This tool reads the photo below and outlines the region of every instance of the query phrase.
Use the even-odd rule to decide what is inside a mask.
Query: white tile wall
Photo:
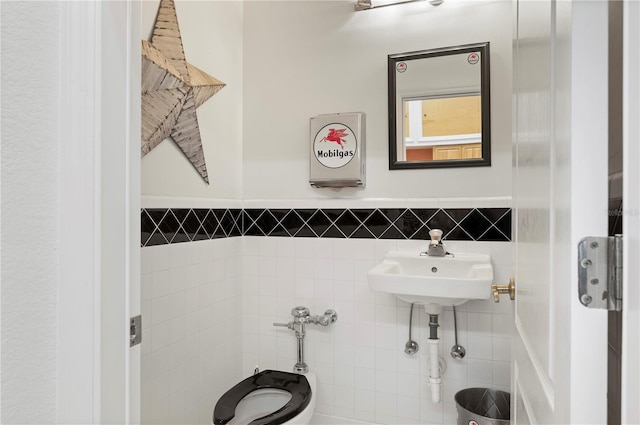
[[[222,239],[142,248],[141,259],[142,281],[142,312],[143,318],[141,414],[143,424],[210,424],[215,403],[222,393],[238,381],[241,369],[242,337],[241,259],[242,249],[241,238]]]
[[[510,382],[510,339],[514,305],[508,302],[472,301],[458,308],[458,342],[466,348],[467,356],[459,362],[451,358],[449,352],[454,343],[452,309],[445,309],[440,318],[440,353],[448,365],[443,380],[442,403],[433,405],[427,383],[427,314],[417,307],[414,313],[413,338],[422,346],[416,356],[407,356],[403,350],[408,334],[409,304],[369,290],[365,274],[391,249],[422,249],[424,242],[375,240],[243,237],[142,248],[143,345],[142,374],[142,423],[147,424],[210,424],[214,404],[223,392],[253,371],[254,367],[290,370],[296,360],[296,342],[292,330],[271,326],[275,322],[288,322],[291,308],[300,305],[308,306],[313,314],[321,314],[328,308],[336,309],[340,318],[330,327],[308,326],[305,342],[305,360],[318,376],[317,414],[383,424],[441,424],[456,423],[454,396],[458,390],[473,386],[492,387],[508,391]],[[448,250],[492,254],[496,282],[506,283],[511,275],[511,243],[448,242]]]
[[[376,240],[243,237],[243,345],[242,374],[249,375],[255,367],[290,370],[296,361],[295,337],[291,330],[272,326],[273,322],[289,322],[291,308],[300,305],[309,307],[312,314],[321,314],[328,308],[336,309],[340,318],[330,327],[308,326],[305,341],[305,360],[318,376],[317,413],[383,424],[432,424],[455,423],[455,392],[474,385],[509,390],[510,380],[510,339],[514,305],[508,302],[473,301],[457,308],[459,341],[467,350],[467,356],[459,362],[451,358],[449,352],[454,343],[452,309],[445,309],[440,318],[440,353],[448,365],[443,380],[442,403],[433,405],[427,383],[427,362],[428,316],[420,307],[415,309],[413,335],[422,347],[416,356],[408,356],[403,351],[408,335],[409,304],[393,297],[371,292],[365,274],[391,249],[420,249],[425,242]],[[512,271],[511,243],[448,242],[448,251],[491,253],[496,281],[507,283]]]

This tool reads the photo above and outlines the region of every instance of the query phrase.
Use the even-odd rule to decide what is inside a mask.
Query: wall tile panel
[[[428,384],[428,316],[421,307],[414,310],[412,335],[422,348],[415,357],[402,352],[408,336],[409,303],[369,290],[366,274],[390,250],[424,250],[425,241],[411,238],[418,228],[427,231],[429,222],[447,225],[457,238],[446,238],[447,250],[492,254],[496,282],[506,281],[512,272],[512,243],[498,221],[511,219],[511,211],[495,202],[466,209],[461,201],[450,208],[394,208],[389,203],[382,208],[359,208],[356,202],[353,209],[283,208],[273,202],[273,208],[229,209],[153,209],[141,211],[148,219],[146,241],[166,241],[159,245],[149,244],[142,249],[143,310],[148,338],[143,345],[143,422],[165,421],[181,417],[207,423],[216,399],[227,389],[256,368],[290,370],[296,359],[296,340],[291,330],[273,327],[272,323],[290,321],[290,309],[300,304],[309,307],[312,314],[322,314],[327,307],[337,309],[340,320],[328,328],[308,325],[305,341],[305,359],[321,383],[317,412],[378,423],[444,423],[455,415],[453,396],[457,389],[477,385],[503,389],[509,378],[511,302],[472,301],[457,308],[458,342],[467,348],[467,357],[460,362],[450,358],[449,351],[454,342],[452,309],[446,307],[440,318],[440,354],[449,366],[443,377],[443,403],[433,405]],[[500,232],[500,241],[482,240],[490,230]],[[186,235],[192,243],[185,243],[175,235]],[[198,236],[207,234],[207,240],[198,240]],[[221,369],[216,364],[233,365]],[[335,227],[341,235],[329,230]]]
[[[141,209],[141,246],[151,246],[239,236],[260,236],[335,239],[347,238],[354,239],[404,240],[409,239],[422,240],[429,239],[428,230],[435,228],[443,229],[445,241],[491,241],[502,242],[511,240],[511,208],[444,208],[422,209],[418,208],[322,209],[280,209],[250,208],[246,209],[158,208]]]

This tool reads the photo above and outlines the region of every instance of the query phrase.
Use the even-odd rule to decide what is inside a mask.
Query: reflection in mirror
[[[389,55],[389,144],[390,148],[389,169],[476,166],[490,166],[490,135],[489,56],[488,43],[477,44],[393,55]]]
[[[482,159],[481,114],[481,97],[479,93],[466,95],[412,99],[404,99],[403,104],[404,128],[404,148],[399,153],[405,157],[399,160],[410,161],[424,161],[458,159]]]

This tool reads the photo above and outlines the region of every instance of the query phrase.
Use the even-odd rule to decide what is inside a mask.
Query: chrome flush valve
[[[329,309],[325,311],[324,315],[310,316],[309,319],[309,323],[318,324],[322,326],[327,326],[337,321],[338,316],[335,310]]]
[[[310,311],[308,308],[301,306],[297,306],[291,310],[291,314],[294,318],[294,321],[300,322],[304,322],[306,317],[310,316]]]
[[[291,315],[293,316],[293,320],[287,323],[273,323],[274,326],[285,327],[295,331],[295,335],[297,339],[297,363],[295,364],[293,369],[295,373],[304,373],[308,372],[308,367],[304,360],[304,350],[305,324],[318,324],[323,326],[327,326],[337,321],[337,313],[331,309],[326,310],[324,315],[311,316],[308,308],[301,306],[291,309]]]

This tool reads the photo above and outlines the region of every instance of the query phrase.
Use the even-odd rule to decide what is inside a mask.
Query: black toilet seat
[[[311,389],[308,381],[304,375],[280,371],[266,370],[245,379],[226,392],[216,403],[213,420],[215,425],[225,425],[235,416],[235,410],[238,404],[244,397],[257,390],[272,388],[279,389],[290,393],[292,397],[283,407],[272,413],[252,421],[249,425],[279,425],[293,418],[305,409],[311,399]]]

